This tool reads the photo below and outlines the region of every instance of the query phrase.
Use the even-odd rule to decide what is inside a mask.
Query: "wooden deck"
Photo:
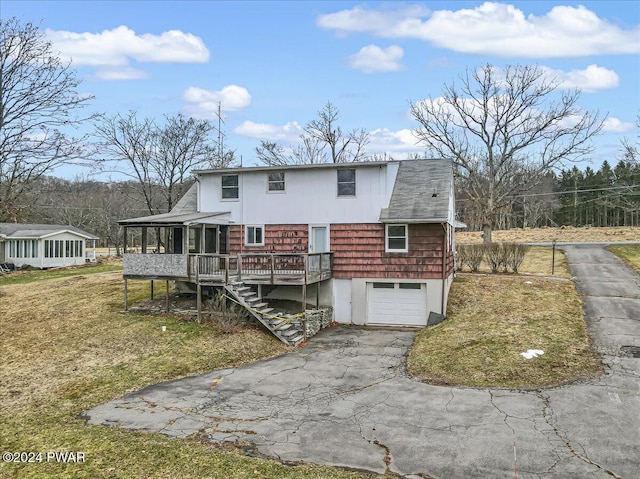
[[[247,284],[300,285],[316,283],[332,278],[333,254],[329,253],[246,253],[234,255],[210,254],[191,254],[187,255],[165,254],[124,254],[124,277],[131,279],[160,279],[186,281],[198,284],[223,285],[236,281],[242,281]]]

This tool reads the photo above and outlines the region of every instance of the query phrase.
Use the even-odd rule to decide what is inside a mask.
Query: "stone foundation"
[[[307,339],[315,335],[322,329],[326,328],[333,321],[333,308],[331,307],[314,310],[306,310],[305,313],[304,330],[306,340]]]

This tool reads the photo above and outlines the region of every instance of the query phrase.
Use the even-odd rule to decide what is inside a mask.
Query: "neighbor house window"
[[[341,169],[337,170],[337,196],[355,196],[356,192],[356,171],[354,167],[350,169]]]
[[[239,188],[238,175],[222,175],[221,179],[222,195],[222,199],[239,199]]]
[[[45,240],[45,258],[60,258],[64,257],[64,240]]]
[[[386,225],[385,243],[385,248],[386,252],[408,252],[408,229],[407,225]]]
[[[268,191],[273,192],[280,192],[285,190],[285,172],[277,172],[275,173],[268,173]]]
[[[245,235],[246,241],[246,245],[259,246],[264,245],[264,226],[246,226]]]

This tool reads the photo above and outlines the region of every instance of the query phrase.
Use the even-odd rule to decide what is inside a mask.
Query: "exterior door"
[[[312,226],[310,232],[309,253],[319,253],[328,252],[328,242],[327,233],[328,229],[327,226]],[[308,267],[309,271],[320,271],[321,263],[321,257],[320,255],[308,257]]]
[[[328,252],[327,227],[325,226],[311,226],[311,238],[309,252],[312,253],[317,253]]]

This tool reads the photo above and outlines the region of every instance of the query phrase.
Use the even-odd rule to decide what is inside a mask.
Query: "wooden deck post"
[[[128,311],[128,281],[125,277],[124,282],[124,310],[125,312]]]
[[[150,299],[153,300],[154,298],[154,283],[153,278],[150,282]]]
[[[170,307],[169,288],[169,280],[166,280],[166,287],[165,300],[166,312],[168,312],[170,311]]]
[[[320,309],[319,308],[319,286],[320,282],[316,282],[316,310]]]
[[[275,284],[274,281],[274,271],[275,263],[274,254],[271,254],[270,259],[270,281],[272,285]]]
[[[302,286],[302,311],[303,313],[306,309],[306,302],[307,290],[307,286],[306,281],[304,282]]]
[[[202,298],[202,287],[199,281],[197,284],[197,323],[201,323]]]
[[[198,266],[195,273],[196,277],[197,293],[197,298],[196,302],[197,310],[197,323],[200,324],[201,322],[202,299],[202,288],[201,283],[199,279],[199,273],[200,269],[198,264]]]

